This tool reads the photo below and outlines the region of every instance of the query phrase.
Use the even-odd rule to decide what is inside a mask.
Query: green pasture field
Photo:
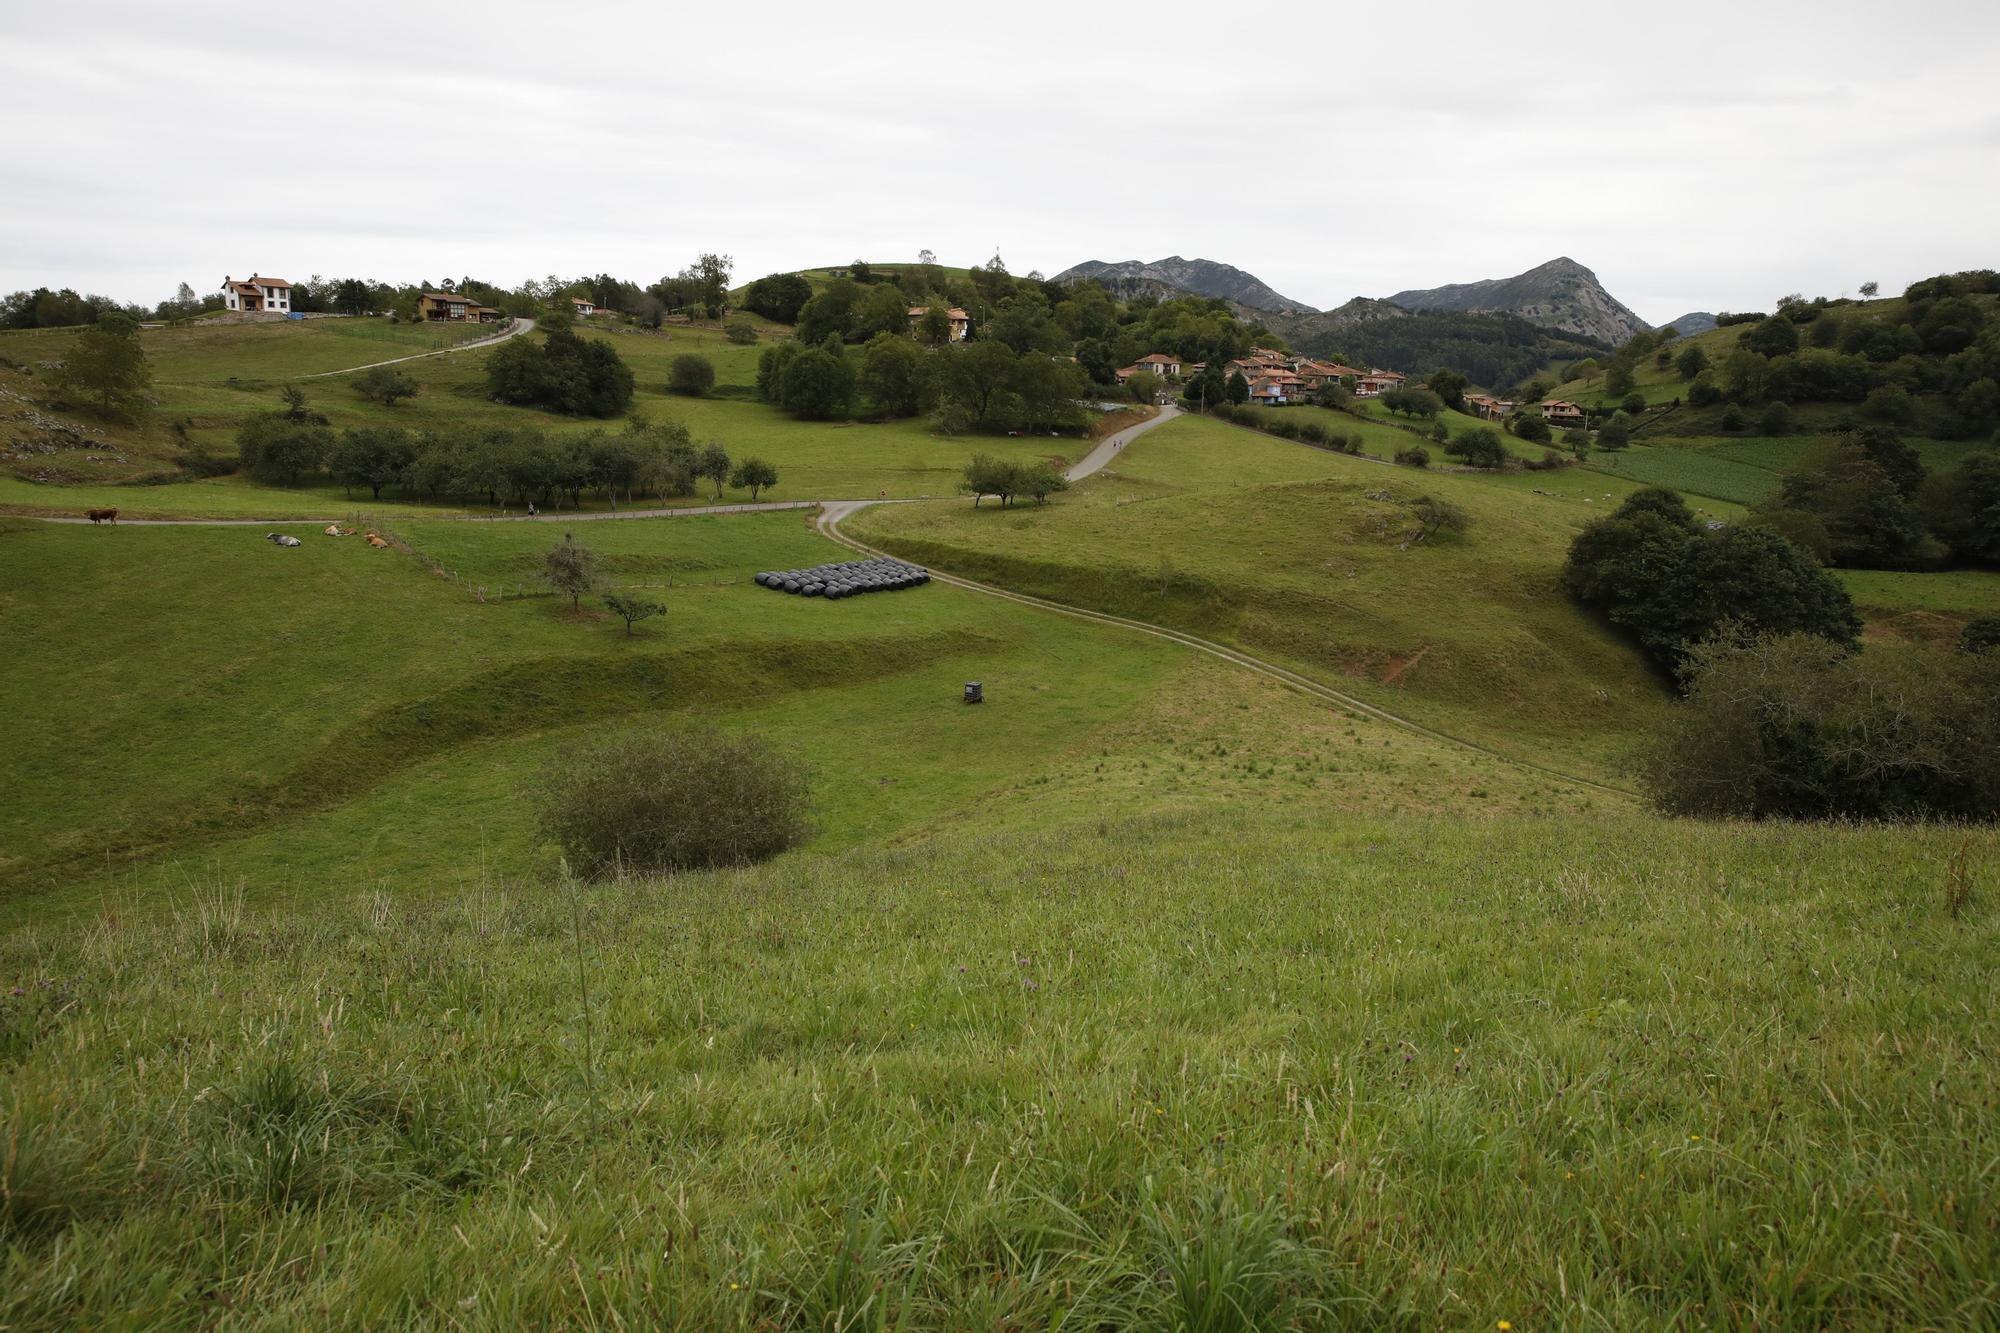
[[[1486,821],[1268,806],[1101,817],[1078,805],[1034,828],[968,817],[918,843],[785,858],[761,869],[584,887],[479,874],[432,898],[358,881],[321,882],[305,904],[245,905],[231,881],[195,876],[164,916],[104,911],[86,925],[16,928],[0,944],[4,1136],[0,1321],[10,1326],[641,1326],[678,1328],[1987,1327],[2000,1311],[1997,1020],[1986,998],[1999,937],[1991,831],[1681,823],[1602,813]],[[1950,908],[1953,863],[1975,867],[1969,908]]]
[[[1954,613],[1963,617],[2000,614],[2000,572],[1965,569],[1939,572],[1916,572],[1873,570],[1841,570],[1835,571],[1863,613],[1888,614],[1906,611]]]
[[[658,332],[615,326],[590,331],[618,348],[638,380],[633,411],[652,419],[684,422],[698,443],[719,442],[736,458],[762,457],[781,473],[773,500],[953,495],[966,461],[977,451],[1027,461],[1053,457],[1073,462],[1090,448],[1085,440],[934,436],[922,419],[883,423],[801,422],[754,399],[755,366],[765,344],[733,345],[717,330],[674,327]],[[250,379],[248,367],[292,363],[339,361],[354,365],[381,358],[376,347],[329,331],[350,321],[329,321],[146,331],[149,350],[156,337],[172,334],[171,354],[190,378],[155,385],[159,404],[131,463],[106,462],[107,484],[46,485],[0,474],[0,511],[72,513],[112,504],[137,517],[335,516],[358,507],[339,487],[324,484],[292,491],[226,482],[112,487],[140,471],[171,473],[171,455],[193,443],[233,458],[235,430],[251,414],[277,409],[284,378]],[[335,429],[395,425],[414,430],[531,426],[554,432],[623,429],[623,420],[580,420],[494,403],[486,398],[484,349],[409,362],[399,368],[422,387],[419,395],[390,408],[359,398],[347,376],[298,381],[313,409],[326,415]],[[708,357],[717,369],[716,391],[700,400],[665,393],[672,358],[687,352]],[[392,492],[369,509],[421,507]],[[266,334],[281,341],[270,349],[243,352]],[[167,422],[185,422],[185,440],[167,432]],[[748,491],[725,491],[729,502],[749,501]],[[607,508],[601,497],[589,497],[589,508]]]
[[[1641,667],[1629,648],[1566,599],[1557,580],[1568,543],[1596,506],[1476,474],[1419,472],[1315,450],[1200,418],[1183,418],[1140,437],[1107,472],[1043,506],[975,507],[965,502],[884,507],[856,514],[848,527],[868,542],[958,573],[1075,604],[1183,628],[1278,659],[1430,725],[1575,774],[1614,777],[1622,750],[1665,706],[1665,684]],[[1424,493],[1449,497],[1472,516],[1468,533],[1413,546],[1409,503]]]
[[[1633,481],[1641,484],[1667,486],[1693,496],[1699,496],[1751,507],[1777,492],[1781,473],[1750,463],[1723,456],[1714,451],[1638,445],[1618,451],[1594,450],[1585,464],[1590,471]]]
[[[614,585],[664,599],[670,611],[630,636],[591,599],[581,617],[536,586],[540,558],[563,533],[559,524],[400,521],[390,529],[410,550],[379,551],[303,529],[304,547],[281,551],[254,528],[83,528],[9,520],[0,538],[12,579],[0,619],[14,652],[0,705],[15,722],[6,763],[12,797],[0,813],[0,899],[27,916],[107,902],[158,903],[200,874],[249,881],[262,893],[310,899],[321,882],[450,883],[475,865],[513,876],[548,869],[522,808],[522,789],[565,741],[692,714],[717,716],[795,747],[818,774],[823,846],[846,846],[952,817],[990,790],[1071,791],[1108,810],[1204,794],[1212,768],[1225,785],[1350,808],[1429,810],[1477,787],[1487,812],[1576,802],[1566,785],[1389,727],[1352,721],[1280,690],[1252,691],[1233,667],[1225,690],[1176,645],[937,586],[837,604],[774,594],[750,582],[754,572],[850,557],[815,533],[803,513],[592,522],[575,530]],[[958,699],[965,679],[985,682],[989,704],[969,710]],[[1365,797],[1331,784],[1336,771],[1368,776]],[[981,819],[1007,820],[1018,794]]]

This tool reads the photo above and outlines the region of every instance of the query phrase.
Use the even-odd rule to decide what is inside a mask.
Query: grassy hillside
[[[1629,650],[1563,598],[1556,580],[1570,538],[1601,502],[1493,483],[1479,475],[1419,473],[1282,442],[1203,419],[1183,418],[1140,438],[1107,473],[1047,505],[1004,510],[961,503],[886,507],[857,514],[850,530],[868,541],[951,570],[1077,604],[1177,626],[1286,661],[1431,724],[1570,771],[1609,775],[1627,738],[1664,704],[1663,684],[1640,668]],[[1445,496],[1470,513],[1466,534],[1413,545],[1410,503],[1423,493]]]
[[[413,430],[532,426],[556,433],[619,427],[621,423],[578,420],[492,402],[486,397],[485,349],[418,360],[399,367],[422,388],[418,396],[390,408],[360,399],[346,378],[297,379],[306,373],[424,350],[440,335],[428,328],[402,328],[377,320],[324,320],[264,325],[214,325],[145,331],[144,343],[155,367],[155,411],[140,425],[108,423],[37,407],[35,375],[0,364],[0,441],[8,437],[9,412],[60,416],[88,432],[75,447],[0,461],[0,513],[69,512],[111,504],[134,516],[331,516],[352,512],[354,501],[331,484],[291,490],[187,480],[173,468],[172,457],[194,444],[233,458],[235,432],[246,417],[278,407],[277,389],[295,380],[336,429],[397,424]],[[698,443],[717,440],[736,457],[759,456],[777,465],[781,480],[772,498],[951,495],[966,461],[976,450],[1027,460],[1053,456],[1074,460],[1087,448],[1085,441],[934,437],[921,419],[878,424],[800,422],[754,399],[755,369],[763,346],[730,344],[718,330],[680,326],[656,332],[610,324],[589,331],[615,345],[638,379],[633,412],[686,424]],[[700,400],[665,393],[672,358],[688,352],[709,358],[718,372],[715,391]],[[0,356],[28,366],[26,346],[52,361],[61,336],[0,334]],[[392,494],[373,509],[422,508]],[[142,478],[175,483],[138,488],[118,484]],[[49,438],[22,418],[21,437]],[[747,490],[725,498],[747,502]]]
[[[81,528],[13,521],[0,538],[11,579],[0,596],[0,629],[14,648],[0,706],[15,722],[5,764],[12,797],[0,811],[0,898],[23,914],[109,900],[139,904],[176,891],[192,875],[223,875],[310,900],[325,883],[451,883],[475,865],[513,876],[549,866],[521,814],[521,790],[559,743],[701,711],[795,744],[816,771],[825,846],[911,831],[1005,790],[1001,808],[1059,791],[1112,811],[1198,793],[1219,773],[1226,788],[1345,808],[1435,810],[1477,798],[1488,811],[1573,803],[1577,793],[1442,744],[1330,713],[1282,692],[1225,691],[1180,648],[936,586],[894,596],[830,603],[774,595],[748,581],[754,571],[845,557],[794,514],[593,523],[577,530],[619,586],[652,589],[671,609],[632,638],[599,609],[580,617],[537,588],[538,561],[562,530],[550,523],[401,522],[392,529],[416,553],[382,552],[299,528],[306,546],[280,551],[257,528]],[[970,710],[957,701],[964,680],[984,681],[990,703]],[[1366,802],[1333,774],[1368,774]]]
[[[324,1326],[1209,1327],[1224,1309],[1257,1327],[1981,1327],[1997,1310],[1995,1017],[1984,996],[1996,947],[1991,833],[1972,837],[1973,908],[1954,917],[1945,898],[1962,831],[1675,825],[1632,816],[1509,823],[1264,809],[1095,819],[1080,809],[1039,829],[960,827],[918,846],[789,859],[761,870],[582,890],[485,876],[431,901],[341,882],[303,911],[244,909],[230,884],[197,878],[166,920],[107,913],[85,930],[17,932],[0,948],[5,1174],[0,1319],[10,1326],[257,1323]]]
[[[1734,519],[1792,440],[1652,444],[1554,472],[1415,471],[1189,416],[1151,431],[1048,505],[936,500],[862,510],[845,530],[943,569],[1231,642],[1457,739],[1396,727],[1168,640],[947,585],[829,603],[756,588],[754,572],[848,557],[803,511],[575,523],[610,583],[668,603],[638,630],[539,590],[541,560],[569,523],[481,521],[395,501],[365,507],[396,544],[381,551],[298,524],[299,549],[268,544],[264,526],[74,526],[0,516],[0,792],[0,1327],[1310,1328],[1989,1327],[2000,1321],[2000,1022],[1987,998],[2000,941],[2000,835],[1986,827],[1694,823],[1647,816],[1621,791],[1624,753],[1670,708],[1666,683],[1558,587],[1576,529],[1656,475]],[[579,886],[536,831],[525,789],[579,744],[693,718],[765,737],[808,768],[817,812],[808,844],[755,869]],[[1082,441],[933,439],[919,427],[798,424],[752,401],[756,348],[690,328],[604,331],[639,375],[640,410],[779,465],[778,497],[947,494],[967,454],[1074,455]],[[161,342],[159,435],[69,450],[88,485],[0,480],[6,505],[291,516],[362,509],[336,488],[276,492],[240,480],[120,487],[192,439],[225,442],[244,414],[273,406],[278,377],[338,355],[376,359],[364,333],[245,345]],[[1943,638],[2000,603],[2000,575],[1843,573],[1874,638]],[[490,403],[477,351],[411,363],[424,394],[392,411],[315,380],[312,399],[340,424],[571,423]],[[661,392],[673,355],[712,354],[719,391],[700,401]],[[1413,438],[1385,424],[1295,408],[1389,453]],[[1423,496],[1461,507],[1466,530],[1414,540]]]

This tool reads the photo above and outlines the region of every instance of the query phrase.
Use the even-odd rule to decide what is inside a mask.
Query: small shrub
[[[724,324],[724,335],[731,344],[745,345],[753,344],[758,341],[758,334],[754,326],[747,321],[737,320]]]
[[[1316,422],[1307,422],[1300,425],[1297,437],[1306,442],[1321,445],[1327,444],[1328,433],[1325,427]]]
[[[204,442],[195,442],[186,450],[176,455],[174,459],[176,466],[182,471],[193,477],[207,478],[227,475],[237,470],[238,461],[214,454]]]
[[[1551,438],[1551,429],[1546,420],[1537,412],[1532,410],[1515,414],[1510,423],[1510,428],[1516,437],[1530,443],[1548,443]]]
[[[1745,415],[1737,405],[1731,404],[1723,410],[1718,419],[1718,426],[1725,432],[1740,432],[1746,425]]]
[[[359,396],[386,406],[394,406],[399,400],[416,396],[420,391],[419,385],[396,368],[389,366],[378,366],[361,373],[352,383],[352,387]]]
[[[667,387],[669,392],[690,396],[702,396],[714,385],[716,376],[712,363],[706,358],[694,353],[683,353],[675,357],[671,364]]]
[[[1489,469],[1503,467],[1508,456],[1499,432],[1490,427],[1473,427],[1450,439],[1445,448],[1446,454],[1460,459],[1469,466]]]
[[[755,863],[802,843],[809,833],[809,775],[801,763],[754,736],[728,736],[706,723],[678,729],[625,734],[560,756],[532,793],[541,833],[562,847],[575,871],[591,879],[626,873],[664,873]]]
[[[1688,699],[1673,711],[1641,761],[1641,780],[1655,806],[1667,813],[1705,817],[1949,819],[1991,820],[2000,800],[2000,655],[1955,653],[1929,644],[1882,645],[1860,654],[1808,634],[1743,640],[1723,636],[1694,648],[1687,661]]]
[[[1636,391],[1625,396],[1621,405],[1622,409],[1629,415],[1636,416],[1643,414],[1647,405],[1644,396]]]
[[[1395,452],[1394,461],[1398,464],[1419,469],[1428,467],[1432,458],[1429,451],[1421,445],[1412,445]]]

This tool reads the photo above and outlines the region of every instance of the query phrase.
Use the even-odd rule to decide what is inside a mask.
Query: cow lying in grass
[[[354,529],[343,527],[337,524],[330,524],[323,530],[327,536],[341,537],[354,535]]]
[[[114,507],[90,509],[86,511],[86,516],[92,524],[108,521],[115,525],[120,510]]]
[[[373,548],[386,548],[391,544],[374,531],[369,531],[366,535],[367,544]]]
[[[282,547],[297,547],[303,545],[298,538],[274,532],[267,534],[267,540]]]

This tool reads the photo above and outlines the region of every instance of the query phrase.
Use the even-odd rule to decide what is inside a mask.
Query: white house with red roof
[[[1376,368],[1357,379],[1353,391],[1356,397],[1375,397],[1389,390],[1403,387],[1407,379],[1405,375],[1397,372]]]
[[[226,310],[246,313],[291,313],[291,283],[280,278],[264,277],[254,274],[248,279],[236,280],[227,275],[221,287]]]

